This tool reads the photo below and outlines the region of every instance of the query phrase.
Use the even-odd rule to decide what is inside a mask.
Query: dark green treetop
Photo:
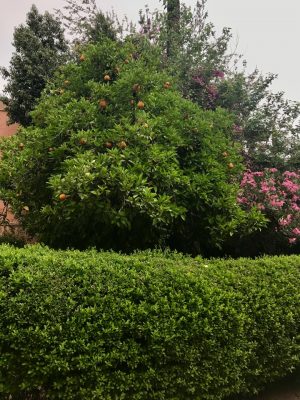
[[[57,67],[65,61],[68,52],[68,48],[60,21],[48,12],[44,14],[39,13],[37,8],[34,4],[27,15],[26,24],[16,27],[14,33],[13,45],[15,50],[10,61],[9,68],[1,68],[1,72],[3,76],[7,81],[4,91],[6,95],[3,99],[11,122],[18,122],[25,126],[30,125],[31,119],[29,115],[47,82],[52,76]]]

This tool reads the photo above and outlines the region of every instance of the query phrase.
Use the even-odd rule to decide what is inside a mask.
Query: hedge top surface
[[[231,394],[253,392],[266,383],[299,365],[300,343],[300,256],[268,257],[255,260],[206,260],[199,258],[192,259],[175,253],[145,252],[128,255],[105,252],[53,251],[39,245],[17,250],[9,246],[0,246],[0,393],[19,396],[36,395],[42,390],[47,399],[191,399],[211,400],[222,399]]]

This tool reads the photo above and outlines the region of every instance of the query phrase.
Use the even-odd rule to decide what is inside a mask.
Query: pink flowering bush
[[[254,172],[249,170],[245,172],[240,185],[240,191],[238,201],[244,208],[248,209],[255,207],[263,212],[270,222],[270,228],[276,232],[280,233],[287,239],[290,244],[300,243],[300,170],[296,171],[286,171],[282,173],[275,168],[271,168],[261,171]]]
[[[192,76],[191,88],[190,89],[193,94],[193,99],[205,109],[216,109],[216,102],[219,96],[218,86],[220,82],[225,78],[225,74],[222,70],[218,70],[208,69],[207,71],[204,70],[200,70]]]

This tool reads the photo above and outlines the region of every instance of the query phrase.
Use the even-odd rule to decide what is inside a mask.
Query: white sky
[[[300,37],[300,26],[299,22],[300,12],[300,0],[294,0],[233,0],[207,0],[207,8],[209,15],[209,21],[213,22],[218,30],[225,26],[231,27],[235,40],[234,44],[238,39],[238,50],[248,62],[249,69],[253,70],[256,66],[264,73],[271,72],[278,73],[279,77],[273,86],[274,91],[284,91],[289,99],[300,101],[300,55],[298,41]],[[14,27],[24,22],[32,3],[36,4],[40,12],[47,10],[52,11],[65,5],[64,0],[0,0],[1,9],[0,18],[0,66],[8,66],[13,49],[11,45]],[[151,9],[162,7],[162,2],[158,0],[97,0],[98,7],[104,11],[109,11],[113,8],[121,18],[125,13],[131,20],[138,20],[138,11],[146,2]],[[185,4],[193,6],[197,0],[185,0]],[[0,92],[3,87],[3,82],[0,78]]]

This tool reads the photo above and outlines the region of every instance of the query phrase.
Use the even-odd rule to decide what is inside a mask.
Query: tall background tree
[[[27,15],[26,24],[16,27],[14,32],[13,45],[16,49],[11,58],[9,69],[1,67],[1,72],[7,83],[4,89],[6,96],[2,98],[5,104],[11,122],[18,122],[25,126],[29,125],[31,121],[29,113],[34,107],[39,97],[47,82],[53,75],[58,66],[65,62],[68,52],[68,48],[61,22],[51,14],[47,12],[43,14],[39,13],[37,8],[34,4]]]
[[[169,57],[173,55],[176,50],[178,38],[178,34],[180,26],[180,0],[164,0],[163,2],[167,11],[167,56]]]
[[[106,15],[98,8],[95,0],[86,0],[82,1],[78,0],[65,0],[64,6],[60,9],[56,9],[56,14],[61,21],[68,34],[72,39],[75,44],[82,43],[95,43],[107,38],[113,40],[117,40],[118,22],[117,16],[114,13],[112,16]]]
[[[215,110],[219,107],[225,108],[235,115],[235,122],[233,126],[233,139],[241,144],[248,167],[259,169],[265,167],[276,167],[282,169],[297,169],[300,165],[299,151],[300,143],[300,103],[287,100],[284,93],[273,93],[271,86],[276,77],[274,73],[264,74],[257,70],[249,72],[243,57],[234,50],[229,50],[233,47],[231,30],[225,27],[218,36],[213,24],[208,19],[208,14],[206,10],[206,0],[198,0],[194,10],[177,0],[162,0],[165,7],[165,12],[152,14],[148,11],[145,17],[140,18],[144,34],[155,44],[161,48],[162,63],[177,80],[177,84],[184,97],[193,100],[203,109]]]

